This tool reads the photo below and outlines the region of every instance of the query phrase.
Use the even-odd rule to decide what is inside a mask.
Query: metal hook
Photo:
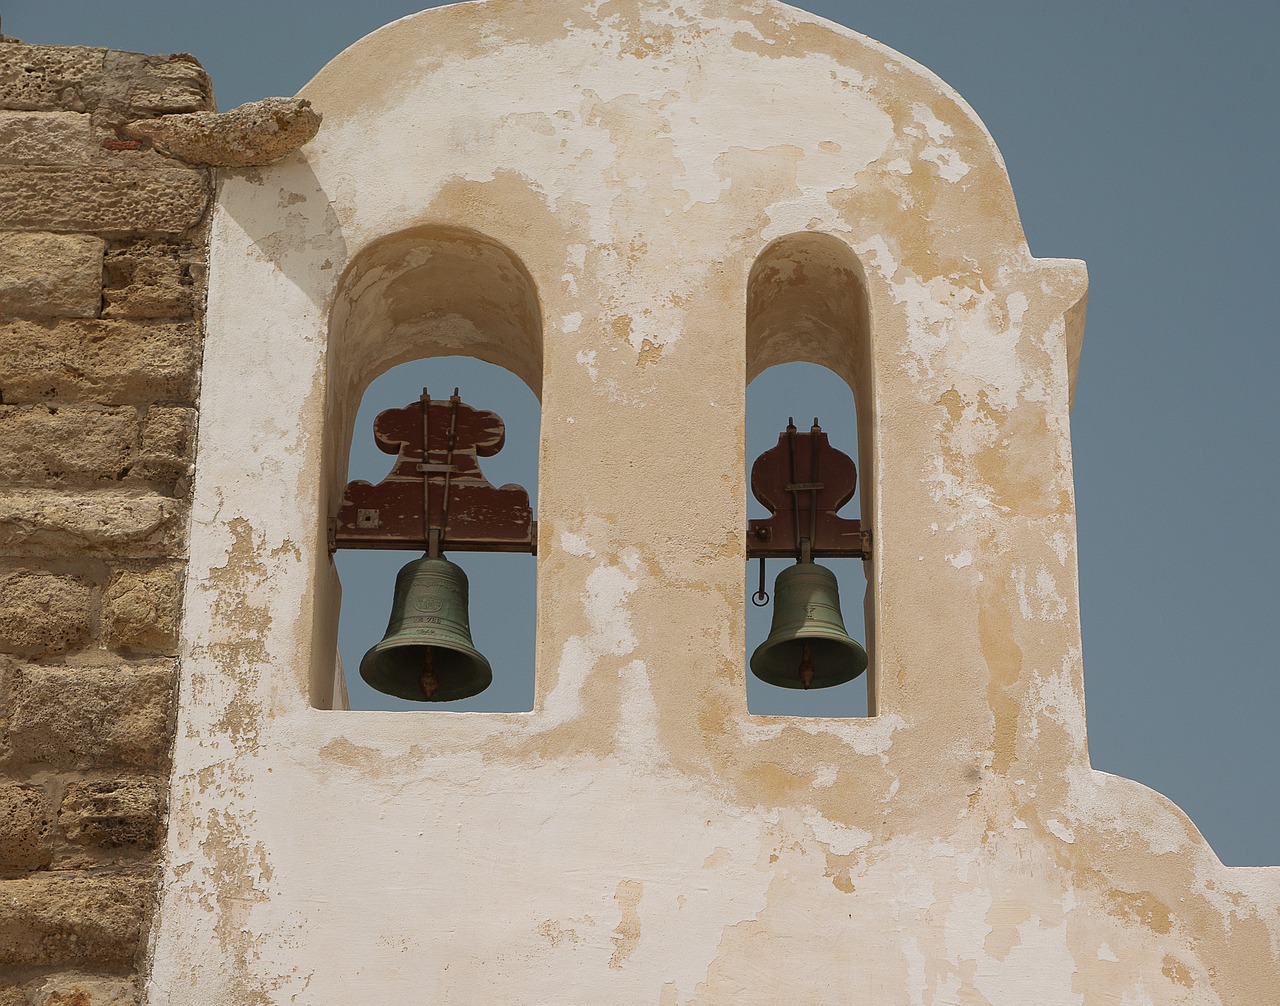
[[[758,607],[764,607],[770,602],[770,596],[766,590],[766,578],[765,561],[764,557],[760,557],[759,562],[759,590],[753,594],[751,598],[753,604]]]

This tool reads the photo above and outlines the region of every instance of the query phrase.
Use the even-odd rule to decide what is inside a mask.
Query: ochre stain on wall
[[[1004,585],[993,583],[989,585],[985,582],[979,596],[978,633],[989,676],[986,692],[994,723],[992,771],[1000,775],[1007,774],[1017,754],[1017,738],[1021,706],[1014,692],[1023,670],[1023,652],[1017,644],[1012,612],[1008,608]]]
[[[620,911],[621,917],[612,937],[615,948],[609,962],[610,969],[621,970],[629,957],[633,954],[640,939],[640,921],[638,907],[643,894],[643,884],[633,880],[624,880],[619,882],[614,897]]]
[[[1109,893],[1110,909],[1113,913],[1134,919],[1161,935],[1169,933],[1173,925],[1169,907],[1149,891],[1129,892],[1116,890]]]
[[[187,629],[170,878],[156,949],[156,989],[201,969],[235,987],[332,1001],[497,998],[594,1004],[602,994],[686,1004],[902,1000],[1005,1004],[1182,1001],[1233,1002],[1277,973],[1280,891],[1273,875],[1226,871],[1176,808],[1135,784],[1091,771],[1087,758],[1067,409],[1085,277],[1081,264],[1031,257],[995,144],[963,101],[936,78],[877,44],[775,3],[491,2],[430,11],[385,28],[336,59],[305,91],[326,119],[317,140],[280,166],[222,179],[211,266],[211,335],[192,549],[196,616]],[[322,548],[357,400],[371,377],[399,361],[461,351],[517,372],[541,399],[536,708],[522,714],[363,713],[326,709],[339,585]],[[857,397],[862,515],[874,533],[867,573],[876,716],[858,720],[751,716],[744,697],[745,383],[766,367],[801,359],[827,366]],[[263,430],[251,457],[234,448],[243,429]],[[223,900],[244,896],[233,927],[222,926]],[[243,360],[259,360],[246,395]],[[239,833],[220,831],[231,805]]]

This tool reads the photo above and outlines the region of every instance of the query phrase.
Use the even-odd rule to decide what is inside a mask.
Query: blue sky
[[[1280,671],[1276,641],[1280,547],[1273,524],[1280,488],[1279,341],[1274,307],[1280,198],[1273,176],[1280,144],[1275,107],[1280,81],[1273,45],[1280,36],[1280,4],[1076,0],[1073,4],[916,2],[878,3],[802,1],[801,6],[876,38],[928,67],[957,89],[983,118],[1005,157],[1033,254],[1086,259],[1091,277],[1088,323],[1072,425],[1078,516],[1084,653],[1091,756],[1095,767],[1138,779],[1169,796],[1188,812],[1228,864],[1280,864],[1280,728]],[[101,45],[144,52],[190,51],[211,71],[221,108],[298,89],[332,56],[366,33],[425,4],[392,0],[183,4],[145,0],[8,0],[2,30],[28,42]],[[429,379],[449,392],[452,378],[438,373]]]

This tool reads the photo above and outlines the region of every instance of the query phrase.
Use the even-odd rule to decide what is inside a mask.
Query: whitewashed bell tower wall
[[[335,58],[303,92],[325,119],[314,141],[273,167],[222,172],[212,238],[207,338],[165,890],[153,936],[152,1003],[618,1003],[675,1004],[856,1003],[1266,1003],[1280,982],[1280,870],[1224,868],[1188,819],[1160,794],[1089,768],[1085,731],[1068,410],[1084,320],[1084,264],[1030,255],[999,151],[964,100],[926,70],[874,41],[776,2],[488,2],[430,10],[387,26]],[[361,391],[376,374],[405,359],[463,353],[508,367],[542,400],[535,707],[530,714],[360,713],[332,708],[339,586],[326,547]],[[875,716],[848,721],[750,716],[744,689],[745,383],[766,366],[793,360],[820,362],[845,378],[857,394],[863,519],[875,534],[868,600]]]

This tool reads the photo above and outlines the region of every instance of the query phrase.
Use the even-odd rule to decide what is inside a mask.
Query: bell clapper
[[[434,647],[427,646],[425,650],[425,665],[419,676],[419,683],[422,693],[429,702],[439,688],[439,680],[434,668]]]
[[[810,644],[805,642],[802,647],[801,661],[798,670],[798,677],[807,691],[810,687],[815,675],[815,670],[811,660]]]

